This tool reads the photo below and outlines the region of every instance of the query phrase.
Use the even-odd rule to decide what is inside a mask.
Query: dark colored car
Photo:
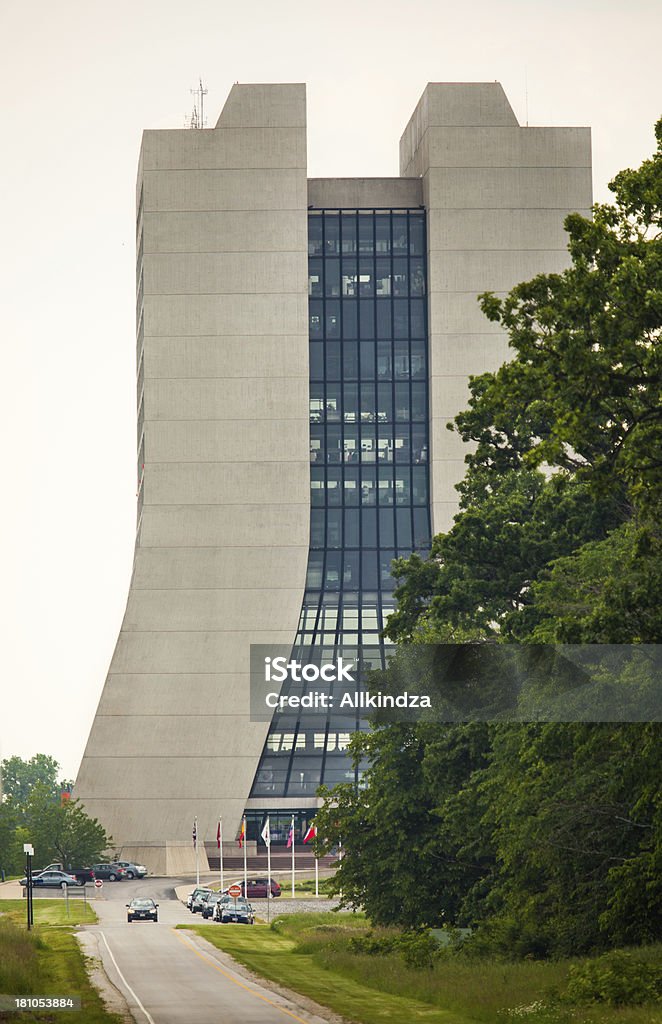
[[[244,896],[250,899],[266,898],[268,890],[268,878],[258,878],[256,879],[248,879],[247,890],[245,890],[244,881],[240,882],[242,896]],[[272,877],[271,882],[271,894],[272,898],[277,897],[281,895],[281,886]]]
[[[151,898],[134,898],[127,906],[127,919],[128,923],[138,920],[147,920],[158,921],[158,905]]]
[[[92,869],[97,879],[112,881],[120,881],[126,879],[126,870],[116,863],[93,864]]]
[[[220,910],[218,918],[221,924],[237,923],[241,924],[250,925],[254,925],[254,916],[253,909],[248,901],[240,897],[240,898],[219,904]]]
[[[81,886],[85,884],[78,880],[75,876],[60,870],[46,870],[38,874],[32,876],[32,884],[33,888],[39,887],[66,888],[69,886]],[[27,878],[22,878],[19,884],[22,886],[27,886]]]
[[[226,898],[219,892],[210,892],[202,896],[200,903],[200,911],[203,918],[206,919],[213,917],[215,908],[218,902]]]
[[[202,912],[203,907],[208,897],[212,894],[212,890],[204,890],[200,889],[195,892],[192,898],[190,908],[192,913]]]

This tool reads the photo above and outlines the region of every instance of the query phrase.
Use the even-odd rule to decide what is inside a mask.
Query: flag
[[[317,830],[314,823],[309,826],[309,827],[305,835],[303,840],[304,844],[313,839],[317,837]]]
[[[217,848],[220,849],[221,847],[221,824],[220,820],[219,820],[217,828],[217,834],[216,838],[217,842]]]
[[[195,849],[197,846],[197,817],[193,823],[192,835],[193,845]]]
[[[266,846],[269,847],[271,842],[270,833],[270,824],[269,817],[267,817],[264,827],[261,833],[261,836]]]
[[[294,843],[294,824],[293,821],[288,832],[287,845],[288,849],[292,847]]]
[[[244,843],[245,837],[245,818],[242,819],[241,827],[238,840],[239,847],[242,848]]]

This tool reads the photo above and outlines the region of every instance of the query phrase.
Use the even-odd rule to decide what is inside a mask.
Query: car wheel
[[[126,875],[127,879],[132,880],[133,880],[134,876],[134,873],[131,871],[127,871]]]
[[[117,877],[115,874],[112,873],[108,875],[109,881],[115,881]]]

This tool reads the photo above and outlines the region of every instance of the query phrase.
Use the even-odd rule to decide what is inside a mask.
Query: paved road
[[[103,888],[103,898],[94,902],[100,924],[87,926],[85,930],[97,937],[98,950],[108,977],[123,993],[137,1022],[152,1024],[255,1024],[282,1024],[294,1020],[304,1024],[325,1024],[323,1019],[235,970],[230,959],[189,932],[175,931],[174,924],[191,922],[190,912],[176,899],[174,888],[178,880],[149,878],[142,881],[106,883]],[[142,922],[127,923],[125,903],[135,896],[152,896],[160,905],[158,923]]]

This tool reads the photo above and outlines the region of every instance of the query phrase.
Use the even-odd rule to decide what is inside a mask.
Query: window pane
[[[342,306],[343,308],[343,338],[354,339],[358,338],[358,303],[354,300],[343,300]]]
[[[322,265],[323,261],[320,259],[309,259],[309,297],[322,297]]]
[[[326,338],[340,338],[340,304],[338,300],[327,300],[325,312]]]
[[[343,296],[355,297],[358,293],[358,289],[357,276],[358,275],[357,262],[355,258],[352,259],[344,258],[342,262],[342,292]]]
[[[322,254],[322,216],[309,216],[308,223],[308,251],[310,255]]]
[[[372,260],[361,259],[359,262],[359,295],[363,297],[370,297],[374,295],[374,272]]]
[[[358,377],[358,342],[354,341],[350,341],[343,344],[343,362],[344,370],[343,375],[345,380],[356,380]]]
[[[360,300],[360,337],[364,339],[374,339],[374,302],[369,299],[367,300]]]
[[[377,331],[376,329],[377,337],[381,339],[388,339],[392,337],[392,312],[390,302],[384,302],[378,301],[376,305]]]
[[[358,508],[345,509],[344,515],[345,533],[345,547],[359,547],[359,512]]]
[[[340,295],[340,261],[337,259],[325,259],[325,293],[327,297],[335,297]]]
[[[311,343],[309,347],[310,371],[311,380],[323,381],[324,377],[324,347],[322,343]]]
[[[375,376],[375,347],[373,343],[369,342],[362,342],[360,346],[360,351],[361,365],[360,367],[362,380],[374,380]]]
[[[382,547],[394,547],[395,543],[395,528],[393,512],[385,508],[380,508],[379,514],[380,543]],[[394,557],[393,553],[390,557]]]
[[[393,252],[396,253],[406,254],[408,250],[407,227],[407,215],[393,215]]]
[[[372,253],[374,249],[373,231],[374,221],[372,214],[366,215],[359,214],[358,222],[359,224],[359,253]]]
[[[410,215],[409,230],[410,228],[410,253],[417,255],[424,255],[424,215]]]
[[[423,299],[411,299],[411,336],[417,338],[425,338],[425,312]]]
[[[326,354],[326,379],[329,381],[340,380],[341,376],[340,351],[340,342],[328,342],[325,346]]]
[[[326,255],[335,255],[339,253],[339,217],[326,215],[324,219],[325,242],[324,249]]]
[[[342,253],[355,253],[357,248],[356,241],[356,218],[354,214],[349,215],[345,214],[341,218],[342,244]]]

